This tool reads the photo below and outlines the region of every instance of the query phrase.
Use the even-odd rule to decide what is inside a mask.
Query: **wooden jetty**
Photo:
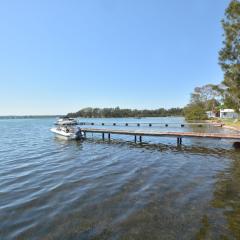
[[[209,123],[205,122],[193,123],[190,122],[186,123],[160,123],[142,122],[79,122],[79,125],[90,126],[126,126],[124,127],[131,126],[138,126],[136,127],[145,126],[151,127],[155,126],[164,127],[175,126],[180,127],[191,126],[195,126],[199,127],[208,126],[222,127],[224,125],[220,123]]]
[[[240,142],[240,133],[238,134],[231,134],[213,133],[209,133],[189,132],[168,132],[137,130],[122,130],[110,129],[90,128],[84,128],[80,129],[84,132],[85,137],[87,133],[98,133],[102,134],[102,138],[104,141],[105,137],[105,133],[107,135],[107,139],[109,140],[111,139],[111,135],[127,135],[134,136],[134,141],[137,142],[137,137],[139,138],[139,142],[141,143],[144,136],[153,137],[173,137],[177,139],[177,144],[180,145],[182,144],[182,139],[185,138],[198,138],[219,139],[226,139],[233,140],[236,142]]]

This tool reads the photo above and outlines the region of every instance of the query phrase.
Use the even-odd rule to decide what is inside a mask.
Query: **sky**
[[[230,0],[124,0],[18,0],[0,0],[0,115],[19,115],[64,114],[77,111],[85,107],[113,107],[147,109],[179,107],[183,107],[189,102],[190,94],[195,87],[210,83],[216,84],[222,81],[223,74],[218,64],[218,51],[222,48],[223,32],[220,21],[224,16],[224,12]]]

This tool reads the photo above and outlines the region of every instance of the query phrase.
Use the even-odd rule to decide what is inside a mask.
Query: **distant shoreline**
[[[183,116],[184,114],[183,108],[173,108],[167,109],[163,108],[153,109],[143,109],[141,110],[137,109],[121,108],[117,107],[113,108],[96,108],[88,107],[80,110],[76,112],[70,113],[67,114],[68,117],[72,117],[77,118],[75,117],[92,118],[124,118],[131,117],[135,118],[148,117],[159,117],[178,116]]]
[[[25,115],[27,116],[0,116],[0,120],[3,119],[29,119],[46,118],[52,118],[63,117],[66,115],[29,115],[31,116]],[[168,116],[151,116],[133,117],[127,117],[129,116],[123,117],[80,117],[75,117],[78,118],[92,119],[97,118],[102,119],[119,118],[134,118],[138,119],[145,118],[156,118],[163,117],[161,118],[168,117],[183,117],[185,116],[177,115],[170,115]]]
[[[15,115],[17,116],[11,115],[7,116],[0,116],[0,119],[26,119],[41,118],[51,118],[62,117],[65,115],[25,115],[21,116]]]

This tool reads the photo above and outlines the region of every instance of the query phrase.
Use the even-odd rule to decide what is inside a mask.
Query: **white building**
[[[221,109],[220,112],[220,118],[237,118],[240,116],[234,111],[236,110],[230,109]]]
[[[211,111],[207,111],[206,113],[208,118],[216,118],[217,116],[217,114],[215,112]]]

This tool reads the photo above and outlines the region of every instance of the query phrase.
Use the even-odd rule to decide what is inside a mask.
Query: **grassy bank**
[[[215,123],[222,124],[224,128],[234,129],[235,130],[240,131],[240,119],[223,119],[217,118],[215,119],[208,120],[205,122]]]
[[[232,128],[237,130],[240,131],[240,119],[223,119],[221,120],[224,124],[224,126]]]

